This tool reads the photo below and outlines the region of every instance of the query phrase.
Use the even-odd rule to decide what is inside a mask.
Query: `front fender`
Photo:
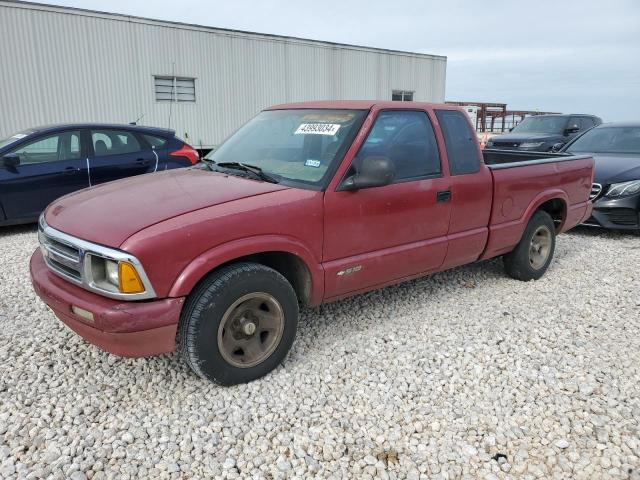
[[[188,295],[199,281],[211,271],[224,264],[239,258],[254,254],[269,252],[283,252],[295,255],[303,261],[310,274],[311,280],[310,305],[316,305],[321,302],[324,294],[324,270],[312,253],[303,243],[293,237],[276,235],[260,235],[232,241],[217,246],[206,251],[189,263],[177,277],[170,290],[169,297],[180,297]]]

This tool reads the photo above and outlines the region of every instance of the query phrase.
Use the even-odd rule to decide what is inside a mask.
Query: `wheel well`
[[[556,198],[547,201],[540,205],[537,210],[542,210],[549,214],[554,222],[557,231],[559,231],[566,217],[566,205],[564,201],[560,198]]]
[[[311,297],[311,275],[304,261],[294,254],[287,252],[273,251],[275,252],[263,252],[236,258],[218,266],[215,270],[234,263],[243,262],[252,262],[261,264],[274,269],[286,278],[292,286],[300,302],[304,305],[308,305]]]

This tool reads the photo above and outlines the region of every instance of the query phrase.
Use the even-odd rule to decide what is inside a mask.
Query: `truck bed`
[[[532,213],[531,209],[535,208],[549,199],[555,198],[547,207],[562,213],[563,221],[557,225],[558,233],[563,232],[581,222],[590,212],[588,208],[592,183],[593,159],[587,155],[576,156],[564,153],[538,152],[526,152],[502,150],[483,150],[484,162],[491,172],[493,179],[493,199],[489,229],[489,237],[484,259],[511,251],[522,236],[526,224]]]
[[[546,163],[567,160],[573,155],[566,153],[522,151],[497,149],[483,149],[483,155],[485,164],[491,168],[508,168],[523,165],[529,165],[539,163]]]

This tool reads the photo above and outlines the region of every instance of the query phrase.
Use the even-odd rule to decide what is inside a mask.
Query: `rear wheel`
[[[552,260],[555,249],[555,225],[549,214],[543,211],[536,211],[530,220],[520,241],[514,250],[503,257],[504,264],[506,273],[513,278],[524,281],[535,280],[541,278],[548,268]]]
[[[278,272],[263,265],[252,263],[238,263],[223,268],[206,277],[189,297],[184,307],[177,333],[177,342],[180,353],[196,374],[222,385],[230,385],[247,382],[259,378],[277,367],[286,355],[294,340],[298,317],[298,305],[295,293],[289,282]]]

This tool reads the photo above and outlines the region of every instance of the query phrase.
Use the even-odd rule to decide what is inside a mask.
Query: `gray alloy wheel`
[[[231,385],[252,381],[268,373],[279,365],[286,356],[294,340],[298,321],[298,301],[294,289],[284,276],[274,269],[258,263],[243,262],[225,266],[212,272],[200,282],[187,299],[179,321],[176,342],[181,355],[194,372],[200,376],[222,385]]]
[[[532,216],[519,242],[513,251],[503,256],[503,260],[506,273],[513,278],[523,281],[536,280],[543,276],[552,261],[555,249],[555,226],[553,220],[547,212],[538,210]]]
[[[249,368],[258,364],[271,355],[281,340],[284,327],[284,313],[280,304],[272,295],[262,292],[252,292],[240,297],[226,311],[219,325],[217,339],[218,348],[223,358],[232,365],[239,368]]]
[[[544,266],[548,258],[551,251],[552,239],[552,234],[549,228],[545,225],[542,225],[537,228],[532,237],[529,250],[529,259],[531,267],[537,270]]]

